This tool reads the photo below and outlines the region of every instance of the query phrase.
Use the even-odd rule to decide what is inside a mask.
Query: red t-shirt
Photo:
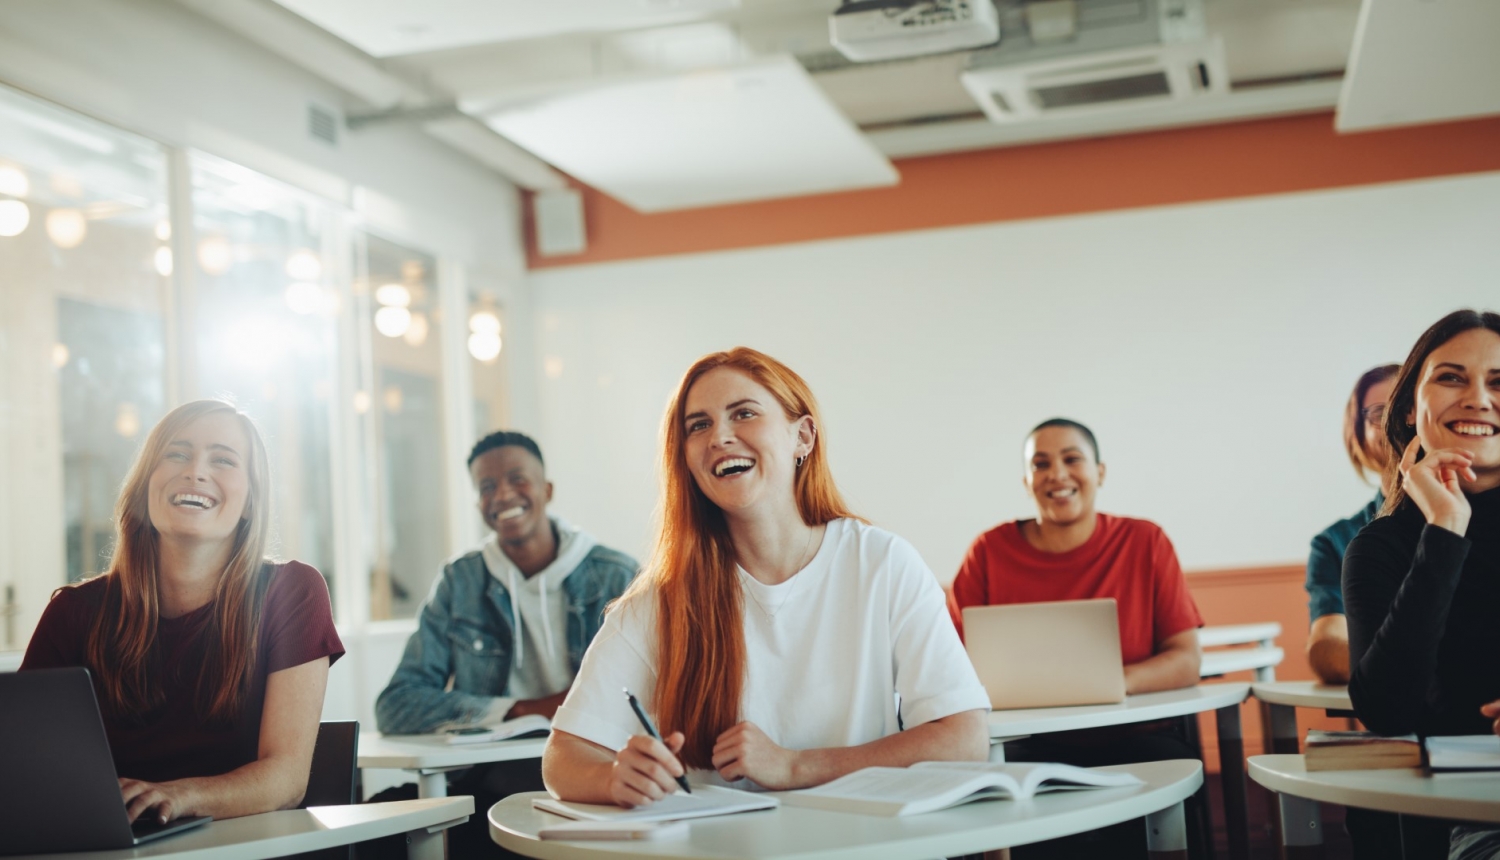
[[[962,636],[961,609],[968,606],[1109,598],[1117,600],[1123,662],[1128,665],[1147,659],[1154,653],[1156,644],[1180,632],[1202,626],[1204,622],[1187,588],[1175,551],[1162,529],[1150,521],[1099,514],[1094,534],[1083,545],[1065,553],[1047,553],[1034,548],[1022,534],[1017,522],[1007,522],[981,535],[970,548],[951,589],[950,610]]]
[[[316,569],[296,561],[273,566],[262,612],[254,677],[241,713],[229,722],[209,722],[199,715],[194,699],[198,670],[205,656],[204,629],[212,611],[212,603],[178,618],[158,620],[157,643],[165,695],[164,705],[141,719],[128,719],[110,712],[96,678],[94,682],[118,776],[157,782],[189,777],[221,775],[256,760],[267,675],[324,657],[335,661],[345,652],[333,623],[327,585]],[[89,633],[105,599],[106,577],[102,576],[59,591],[46,607],[29,644],[20,670],[84,666]]]

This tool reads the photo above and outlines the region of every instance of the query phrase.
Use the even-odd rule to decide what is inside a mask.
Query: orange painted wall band
[[[588,248],[583,254],[564,257],[539,258],[527,223],[528,264],[537,268],[772,245],[826,239],[1333,188],[1500,170],[1500,117],[1346,135],[1334,133],[1331,114],[1317,114],[897,160],[902,182],[893,187],[653,214],[642,214],[594,189],[584,187]]]

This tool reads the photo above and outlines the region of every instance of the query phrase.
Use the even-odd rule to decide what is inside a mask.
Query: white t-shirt
[[[913,546],[890,532],[849,519],[830,521],[818,552],[804,569],[780,585],[766,586],[741,570],[747,662],[740,718],[758,725],[777,745],[796,750],[860,745],[957,712],[989,708],[989,697],[977,677],[948,614],[941,588]],[[611,611],[587,653],[567,699],[554,718],[553,727],[617,751],[634,735],[645,734],[621,690],[627,687],[650,710],[656,679],[655,599],[634,600]]]

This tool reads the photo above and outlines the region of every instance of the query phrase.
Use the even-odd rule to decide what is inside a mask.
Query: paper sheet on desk
[[[717,786],[693,786],[693,794],[674,793],[644,808],[628,809],[615,806],[564,802],[551,798],[539,798],[532,801],[534,808],[573,819],[599,821],[664,821],[707,817],[776,808],[780,802],[774,797]]]

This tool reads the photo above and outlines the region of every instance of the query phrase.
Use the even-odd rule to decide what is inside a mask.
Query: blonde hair
[[[813,447],[795,474],[793,491],[803,523],[814,526],[851,515],[833,480],[822,444],[822,424],[817,404],[807,383],[783,363],[752,349],[741,347],[700,357],[685,373],[666,411],[661,433],[662,469],[658,530],[652,554],[643,572],[620,599],[628,601],[654,594],[657,611],[657,677],[653,705],[663,732],[681,731],[687,737],[680,757],[689,767],[712,769],[712,751],[718,736],[738,721],[746,665],[741,588],[737,577],[734,547],[722,511],[703,494],[686,463],[683,420],[688,392],[705,373],[724,366],[743,372],[770,392],[790,421],[810,415],[818,432]]]
[[[216,586],[211,615],[205,629],[206,654],[197,679],[195,698],[199,713],[206,719],[227,720],[237,714],[249,692],[257,658],[259,625],[271,568],[264,557],[271,527],[269,473],[265,446],[251,419],[227,401],[198,399],[173,409],[152,429],[123,484],[115,515],[116,537],[108,570],[102,576],[106,583],[104,605],[94,622],[87,646],[86,661],[98,680],[107,708],[125,717],[140,717],[160,706],[164,699],[155,647],[160,607],[159,579],[160,538],[149,517],[149,478],[170,444],[188,425],[211,414],[228,413],[237,419],[251,445],[244,459],[250,484],[244,509],[234,534],[230,559]]]

